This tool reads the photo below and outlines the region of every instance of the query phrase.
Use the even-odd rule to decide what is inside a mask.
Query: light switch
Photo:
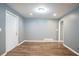
[[[2,31],[1,27],[0,29],[0,33]]]

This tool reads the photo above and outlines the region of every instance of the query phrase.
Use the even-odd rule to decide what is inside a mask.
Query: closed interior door
[[[9,51],[15,47],[16,47],[16,46],[18,43],[18,17],[14,14],[8,11],[6,13],[6,51]]]

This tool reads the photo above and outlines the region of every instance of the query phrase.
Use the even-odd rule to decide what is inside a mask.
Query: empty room
[[[77,3],[0,3],[0,56],[78,56],[79,54],[79,4]]]

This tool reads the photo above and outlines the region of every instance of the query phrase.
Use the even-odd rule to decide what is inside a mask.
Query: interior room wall
[[[5,9],[4,4],[0,4],[0,30],[1,28],[0,35],[0,55],[5,52]]]
[[[25,41],[24,40],[24,19],[20,17],[19,18],[19,42]]]
[[[79,54],[79,8],[77,8],[74,10],[69,14],[65,16],[60,20],[63,20],[64,22],[64,26],[63,24],[64,28],[64,44],[71,48],[72,49],[78,52]]]
[[[25,31],[24,29],[25,35],[25,40],[49,40],[53,39],[54,40],[58,40],[58,32],[56,31],[58,28],[58,20],[56,19],[25,19],[24,21],[25,27],[24,25],[25,29],[24,27]]]

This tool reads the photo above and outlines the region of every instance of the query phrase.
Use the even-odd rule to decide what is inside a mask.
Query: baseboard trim
[[[17,45],[18,46],[25,42],[25,40],[21,42]]]
[[[63,40],[59,40],[61,41],[57,41],[60,42],[65,42]]]
[[[6,52],[1,55],[2,56],[4,56],[8,53]]]
[[[63,44],[64,46],[74,53],[79,56],[79,53],[74,50],[65,44]]]
[[[64,41],[60,41],[52,40],[24,40],[24,42],[62,42]]]
[[[19,44],[16,45],[16,48],[18,46],[25,42],[25,41],[20,42]],[[1,56],[5,56],[9,51],[2,54]],[[10,51],[12,51],[10,50]]]

